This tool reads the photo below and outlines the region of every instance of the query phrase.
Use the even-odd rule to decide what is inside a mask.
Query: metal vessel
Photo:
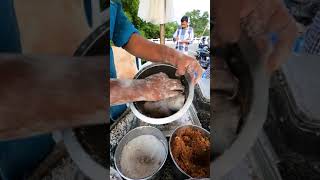
[[[107,159],[103,159],[95,154],[91,154],[95,151],[88,152],[89,147],[86,147],[77,134],[77,129],[67,129],[62,132],[62,137],[68,152],[73,160],[84,174],[93,180],[105,180],[109,175],[109,167],[107,167],[100,162],[105,161],[107,164],[108,160]],[[93,32],[90,35],[80,46],[77,50],[74,55],[77,56],[91,56],[98,55],[106,56],[108,51],[107,52],[107,47],[108,49],[106,37],[109,32],[109,28],[107,25],[108,22],[99,27]],[[100,153],[104,151],[107,155],[108,149],[104,149],[108,146],[104,135],[100,140],[96,139],[97,142],[90,140],[88,136],[87,142],[87,146],[95,146],[98,144],[105,144],[105,148],[101,149],[99,148],[100,146],[95,147],[96,151],[98,148]],[[90,134],[94,137],[96,135],[92,133],[97,130],[103,134],[107,124],[103,124],[90,127],[83,127],[83,132],[86,132],[87,135]],[[95,159],[94,156],[98,156]]]
[[[131,180],[131,178],[124,175],[122,172],[120,165],[120,160],[122,151],[125,145],[133,139],[139,136],[144,135],[152,135],[156,137],[163,145],[166,151],[166,154],[163,161],[156,172],[147,177],[141,179],[145,180],[150,179],[155,179],[159,177],[161,173],[160,171],[163,166],[164,165],[167,158],[168,152],[168,143],[166,138],[161,131],[156,128],[149,126],[141,126],[134,129],[129,132],[122,138],[117,147],[115,151],[114,158],[115,166],[120,175],[124,178],[128,180]]]
[[[172,153],[171,148],[172,147],[171,144],[173,140],[176,136],[176,132],[181,129],[186,128],[194,128],[199,130],[205,135],[209,138],[210,138],[210,133],[206,130],[203,128],[199,126],[193,125],[184,125],[175,129],[175,130],[171,136],[169,140],[169,149],[170,155],[176,167],[174,170],[175,176],[180,179],[185,179],[192,178],[191,176],[186,173],[186,172],[181,169],[175,160]]]
[[[247,111],[242,114],[242,123],[238,129],[239,131],[236,138],[228,149],[221,155],[211,161],[210,171],[211,179],[220,180],[238,164],[246,155],[250,150],[256,141],[263,127],[263,125],[267,117],[269,82],[269,76],[262,60],[260,59],[255,46],[245,35],[242,35],[237,46],[232,49],[233,57],[227,59],[230,68],[240,81],[240,90],[242,93],[244,99],[249,100],[243,105]],[[215,129],[212,126],[211,134],[214,142]]]
[[[158,118],[148,117],[147,115],[143,114],[141,108],[142,108],[142,104],[141,102],[137,102],[129,103],[130,108],[135,115],[141,120],[148,123],[153,124],[166,124],[174,121],[177,120],[183,116],[188,110],[192,102],[194,95],[194,86],[191,82],[190,76],[186,75],[181,77],[181,80],[182,84],[186,87],[184,93],[185,91],[185,97],[186,99],[184,104],[182,108],[178,111],[170,116],[162,118]],[[166,64],[151,64],[147,66],[146,66],[139,71],[134,78],[137,79],[143,79],[148,76],[161,72],[166,73],[169,77],[170,78],[177,78],[175,75],[176,69],[174,66]]]

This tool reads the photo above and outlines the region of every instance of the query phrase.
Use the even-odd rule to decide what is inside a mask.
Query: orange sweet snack
[[[173,140],[171,146],[172,153],[175,160],[181,169],[189,175],[194,178],[200,178],[209,177],[210,167],[210,142],[209,138],[204,136],[201,131],[193,128],[185,128],[178,130],[176,136]]]

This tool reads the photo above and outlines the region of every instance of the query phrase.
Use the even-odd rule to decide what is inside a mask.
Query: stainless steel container
[[[263,125],[267,117],[269,90],[269,75],[266,70],[265,62],[260,56],[254,42],[244,34],[242,34],[238,43],[238,45],[229,51],[234,53],[230,57],[230,59],[226,59],[232,72],[234,73],[239,80],[240,91],[242,99],[246,99],[246,103],[242,103],[243,115],[242,125],[240,126],[238,135],[230,147],[219,156],[211,161],[210,169],[211,179],[217,180],[222,179],[238,164],[242,161],[250,150],[251,150],[263,128]],[[225,119],[222,118],[218,120],[222,121]],[[214,157],[213,153],[210,157]],[[216,118],[215,121],[219,119]]]
[[[206,137],[210,138],[210,132],[209,132],[205,129],[199,126],[193,125],[184,125],[175,129],[169,140],[169,149],[170,155],[176,167],[174,170],[175,175],[177,178],[178,179],[187,179],[192,178],[191,176],[186,173],[186,172],[181,169],[175,160],[171,150],[171,144],[173,140],[176,136],[177,131],[182,130],[180,129],[190,128],[194,128],[200,130]]]
[[[129,177],[125,176],[122,172],[120,164],[120,160],[122,151],[125,145],[132,140],[137,137],[143,135],[152,135],[156,137],[157,139],[161,141],[166,151],[166,156],[165,154],[164,160],[156,172],[149,176],[141,179],[144,179],[142,180],[153,179],[158,179],[161,174],[161,169],[165,163],[168,153],[168,143],[166,138],[162,132],[158,129],[150,126],[141,126],[134,129],[129,132],[122,138],[117,147],[115,151],[114,158],[114,160],[115,166],[120,175],[124,178],[128,180],[133,180]]]
[[[110,167],[110,180],[122,180],[121,176],[120,175],[114,168]]]
[[[76,137],[77,133],[75,129],[65,129],[58,135],[62,136],[64,142],[66,146],[66,148],[72,159],[77,165],[82,172],[92,180],[104,180],[110,175],[109,165],[104,165],[92,157],[97,155],[95,154],[91,154],[88,150],[88,148],[85,148],[77,136]],[[103,56],[108,55],[109,50],[107,50],[107,45],[106,37],[109,33],[110,28],[106,25],[109,24],[109,18],[107,18],[107,23],[103,24],[90,34],[90,35],[79,47],[74,54],[76,56]],[[104,139],[105,135],[98,140],[89,142],[94,146],[105,143],[107,145]],[[105,133],[106,124],[98,125],[101,133]],[[100,160],[108,162],[107,159],[100,158]],[[107,13],[109,13],[109,9],[107,9]],[[93,130],[91,130],[90,133],[91,134]],[[105,149],[101,149],[102,152]],[[91,127],[94,129],[96,127]]]
[[[187,112],[189,108],[192,103],[194,95],[194,86],[191,82],[191,78],[187,75],[181,77],[181,81],[182,83],[185,87],[185,96],[186,100],[182,108],[178,111],[170,116],[162,118],[155,118],[149,117],[142,113],[142,102],[137,102],[129,103],[130,107],[132,111],[137,117],[138,118],[143,121],[152,124],[166,124],[174,121],[180,118]],[[177,70],[174,66],[166,64],[152,64],[145,67],[139,71],[135,77],[135,79],[143,79],[153,74],[156,74],[160,72],[166,73],[169,77],[169,78],[178,79],[175,75],[176,70]]]

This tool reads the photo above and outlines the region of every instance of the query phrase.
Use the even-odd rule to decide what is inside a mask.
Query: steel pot
[[[152,135],[156,137],[157,139],[161,141],[166,151],[166,156],[165,154],[164,160],[156,172],[149,176],[141,179],[144,179],[142,180],[151,179],[158,179],[161,173],[160,171],[163,166],[164,165],[167,158],[168,152],[168,143],[166,138],[162,132],[158,129],[154,127],[148,126],[140,126],[130,131],[122,138],[117,147],[115,151],[114,158],[115,166],[120,175],[124,178],[128,180],[131,180],[131,178],[124,175],[122,172],[120,164],[120,160],[122,151],[125,145],[133,139],[139,136],[144,135]]]
[[[185,93],[186,99],[184,104],[182,108],[178,111],[170,116],[162,118],[158,118],[148,117],[147,115],[143,114],[141,109],[142,107],[142,103],[144,102],[137,102],[129,103],[130,108],[137,118],[138,118],[143,121],[152,124],[166,124],[174,121],[179,119],[180,118],[187,112],[189,108],[192,103],[194,95],[194,86],[191,82],[191,78],[187,75],[181,77],[181,81],[184,86],[186,87],[185,89]],[[146,66],[139,71],[134,78],[135,79],[143,79],[148,76],[161,72],[166,73],[169,77],[170,78],[174,78],[176,79],[175,73],[177,69],[174,66],[166,64],[151,64],[147,66]]]
[[[114,168],[110,167],[110,180],[122,180],[121,176]]]
[[[172,145],[171,144],[173,140],[176,136],[177,131],[186,128],[194,128],[199,130],[205,135],[209,138],[210,138],[210,132],[209,132],[205,129],[201,127],[194,125],[183,125],[175,129],[169,140],[169,150],[171,158],[174,163],[176,168],[174,169],[175,177],[177,177],[179,179],[187,179],[191,178],[192,180],[192,177],[186,173],[186,172],[181,169],[175,160],[172,153],[171,149]]]
[[[234,52],[236,58],[227,59],[230,68],[240,81],[240,87],[244,93],[245,98],[251,100],[244,106],[247,106],[247,111],[243,118],[243,123],[239,129],[239,132],[237,137],[229,148],[223,154],[211,161],[210,171],[211,179],[218,180],[222,179],[229,172],[244,158],[254,144],[262,128],[267,116],[268,99],[269,81],[269,76],[266,71],[263,61],[260,60],[253,42],[249,40],[246,36],[242,35],[240,39],[237,47]],[[213,129],[212,137],[214,141],[214,126]]]
[[[105,180],[109,175],[109,167],[107,167],[93,158],[92,153],[91,155],[79,140],[77,136],[77,131],[72,129],[67,129],[62,132],[62,137],[65,144],[66,148],[72,159],[77,165],[82,172],[92,180]],[[80,46],[74,54],[76,56],[87,56],[100,55],[104,56],[107,55],[107,42],[110,43],[106,39],[107,34],[109,34],[109,28],[107,25],[108,21],[99,27],[93,32],[90,35]],[[87,128],[99,129],[99,133],[105,133],[105,124],[100,125],[96,125],[95,127],[89,127]],[[92,141],[92,145],[99,144],[103,144],[105,143],[105,147],[107,147],[107,142],[102,142],[106,140],[103,137],[102,141],[96,142]],[[95,130],[90,129],[91,133]],[[109,13],[109,9],[107,9],[107,13]],[[107,159],[104,160],[107,162]]]

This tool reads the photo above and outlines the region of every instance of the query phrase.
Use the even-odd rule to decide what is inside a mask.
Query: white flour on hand
[[[166,156],[166,151],[165,147],[162,142],[152,135],[142,135],[133,139],[125,145],[123,149],[121,154],[120,163],[121,169],[123,174],[128,177],[134,179],[140,178],[144,178],[153,174],[158,170],[161,165],[165,160]]]

